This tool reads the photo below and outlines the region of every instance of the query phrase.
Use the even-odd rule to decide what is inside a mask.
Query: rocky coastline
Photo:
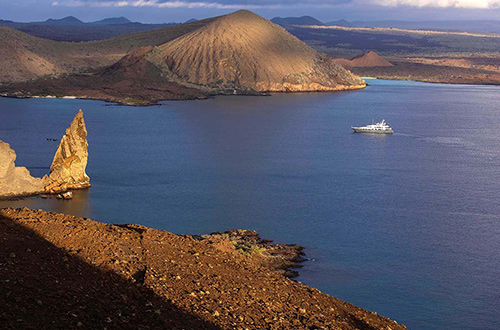
[[[252,232],[235,231],[214,234],[203,238],[174,234],[137,225],[111,225],[73,216],[46,212],[39,210],[6,208],[0,210],[0,278],[2,282],[0,300],[0,327],[7,329],[187,329],[407,329],[403,325],[322,293],[318,290],[289,279],[258,261],[258,254],[237,249],[239,244],[268,244]],[[229,238],[238,240],[237,244],[232,243]]]
[[[238,91],[235,95],[234,90],[222,89],[216,91],[212,90],[208,92],[191,89],[186,93],[179,93],[175,94],[158,90],[148,90],[144,89],[128,90],[116,89],[103,87],[102,89],[89,89],[83,88],[79,90],[70,89],[60,84],[61,83],[56,79],[53,81],[37,81],[0,86],[0,97],[20,99],[41,98],[51,98],[72,99],[93,100],[114,103],[118,105],[139,107],[152,106],[157,106],[163,101],[178,101],[201,100],[210,99],[217,96],[269,96],[275,93],[297,93],[338,92],[362,90],[368,87],[366,83],[357,85],[347,86],[338,86],[327,89],[322,88],[318,85],[316,89],[302,90],[291,85],[289,90],[283,91]],[[54,95],[45,93],[47,86],[50,86],[51,92],[58,91]],[[94,86],[99,84],[93,82]]]
[[[249,230],[234,229],[223,232],[217,232],[207,235],[193,236],[195,238],[210,244],[224,251],[238,251],[253,259],[255,263],[267,268],[274,272],[285,276],[289,278],[293,278],[299,275],[297,269],[302,267],[302,263],[306,261],[304,247],[294,244],[277,244],[268,239],[262,239],[257,232]]]

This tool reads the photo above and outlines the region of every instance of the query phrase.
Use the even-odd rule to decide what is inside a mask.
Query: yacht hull
[[[351,127],[355,133],[360,133],[379,134],[392,134],[394,133],[392,129],[381,130],[377,130],[360,127]]]

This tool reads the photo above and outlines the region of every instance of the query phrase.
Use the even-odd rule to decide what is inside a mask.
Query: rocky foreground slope
[[[334,298],[309,287],[272,272],[254,259],[259,255],[240,253],[228,243],[222,248],[209,239],[199,241],[190,236],[181,236],[137,225],[111,225],[66,215],[25,209],[0,209],[0,328],[9,329],[252,329],[407,329],[395,322]]]

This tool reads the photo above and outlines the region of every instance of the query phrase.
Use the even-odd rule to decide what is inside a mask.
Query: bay
[[[61,99],[0,99],[0,139],[11,144],[18,156],[16,164],[27,167],[33,175],[41,176],[47,173],[58,143],[46,138],[60,138],[79,108],[83,109],[87,126],[90,158],[87,172],[91,178],[92,189],[77,192],[71,201],[35,198],[0,202],[0,206],[29,207],[72,214],[110,223],[136,223],[181,234],[198,234],[235,228],[257,230],[262,237],[305,246],[308,259],[298,280],[339,298],[396,320],[412,329],[500,329],[498,309],[500,305],[500,198],[500,88],[492,86],[476,86],[369,80],[370,86],[364,91],[330,93],[278,94],[267,97],[230,96],[198,101],[166,102],[154,107],[124,107],[97,101]],[[349,126],[364,125],[384,117],[397,133],[391,136],[353,134]]]

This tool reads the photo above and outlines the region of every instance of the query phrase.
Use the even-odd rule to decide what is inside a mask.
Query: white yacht
[[[381,122],[377,123],[372,122],[372,124],[370,125],[365,126],[361,127],[350,127],[357,133],[366,133],[387,134],[392,134],[394,133],[392,128],[388,125],[384,119]]]

